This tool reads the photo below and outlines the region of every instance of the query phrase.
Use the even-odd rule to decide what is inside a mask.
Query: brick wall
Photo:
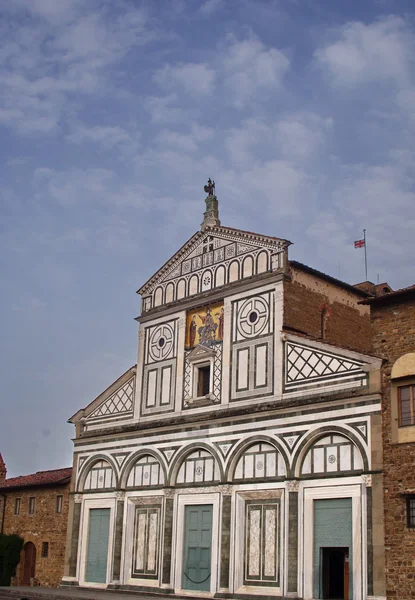
[[[393,364],[401,356],[410,352],[415,352],[415,300],[400,301],[391,299],[386,303],[374,303],[371,308],[371,315],[373,338],[373,350],[386,358],[382,372],[383,417],[384,508],[385,512],[385,544],[387,596],[399,600],[408,600],[415,597],[415,529],[407,529],[406,499],[402,492],[410,489],[415,490],[415,443],[393,444],[391,437],[392,426],[391,411],[391,392],[390,375]]]
[[[35,576],[41,586],[57,587],[62,579],[63,573],[69,498],[69,484],[65,486],[29,488],[6,492],[6,506],[4,524],[4,534],[14,533],[19,535],[27,542],[33,542],[36,547],[36,565]],[[64,495],[62,513],[56,513],[56,495]],[[32,496],[36,498],[35,514],[29,516],[29,499]],[[49,542],[48,558],[42,558],[42,542]],[[14,515],[15,499],[21,497],[20,514]],[[21,582],[23,560],[21,561],[17,571],[17,584]]]
[[[371,347],[370,334],[370,323],[369,308],[358,304],[362,296],[346,290],[332,283],[296,269],[291,269],[292,280],[284,282],[284,326],[313,336],[317,338],[321,338],[321,330],[322,310],[326,308],[325,329],[324,339],[328,342],[341,345],[357,351],[369,352]]]

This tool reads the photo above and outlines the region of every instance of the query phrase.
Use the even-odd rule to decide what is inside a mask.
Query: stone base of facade
[[[75,579],[62,579],[59,585],[59,587],[79,587],[79,582]]]
[[[131,592],[135,592],[141,594],[148,594],[160,596],[166,595],[170,595],[174,594],[174,589],[170,588],[157,588],[150,586],[144,586],[124,585],[118,584],[112,583],[114,584],[108,584],[106,588],[108,590],[115,590]]]

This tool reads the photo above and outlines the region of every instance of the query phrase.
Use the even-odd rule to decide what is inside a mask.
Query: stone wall
[[[317,338],[322,338],[322,311],[325,310],[325,326],[324,339],[328,342],[362,352],[369,352],[371,347],[370,334],[370,322],[369,307],[358,304],[363,297],[316,276],[291,268],[292,280],[284,282],[284,326]]]
[[[415,352],[415,300],[400,301],[391,298],[386,302],[382,301],[373,303],[371,307],[373,342],[373,351],[385,358],[382,376],[383,408],[383,437],[385,544],[387,588],[387,597],[399,600],[407,600],[415,597],[415,530],[407,527],[406,499],[404,492],[408,490],[415,490],[415,443],[392,443],[391,386],[390,375],[393,364],[401,356],[410,352]]]
[[[4,534],[18,534],[27,542],[33,542],[36,547],[36,563],[35,578],[38,585],[56,587],[60,584],[63,574],[69,499],[69,484],[65,486],[45,487],[35,487],[5,492],[7,497],[4,524]],[[56,495],[63,495],[63,506],[62,513],[56,513]],[[29,515],[29,500],[32,496],[36,498],[35,514]],[[23,561],[21,560],[17,569],[16,585],[21,583]],[[42,542],[49,542],[48,557],[42,558]],[[20,512],[19,516],[14,514],[16,497],[21,499]]]

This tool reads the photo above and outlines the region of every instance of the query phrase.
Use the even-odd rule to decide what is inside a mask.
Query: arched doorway
[[[32,542],[28,542],[24,545],[23,552],[23,564],[21,585],[26,586],[30,586],[30,580],[35,577],[36,561],[36,546]]]

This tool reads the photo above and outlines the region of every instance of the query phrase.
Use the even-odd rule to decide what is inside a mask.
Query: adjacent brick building
[[[415,285],[364,301],[371,307],[371,318],[373,350],[384,358],[382,373],[383,411],[384,491],[385,513],[385,543],[387,590],[387,597],[399,600],[407,600],[415,597]]]
[[[19,534],[24,540],[24,546],[14,582],[17,585],[37,585],[57,587],[62,577],[63,570],[68,512],[69,491],[72,469],[68,468],[48,471],[41,471],[34,474],[6,479],[7,470],[0,454],[0,531],[5,534]]]

